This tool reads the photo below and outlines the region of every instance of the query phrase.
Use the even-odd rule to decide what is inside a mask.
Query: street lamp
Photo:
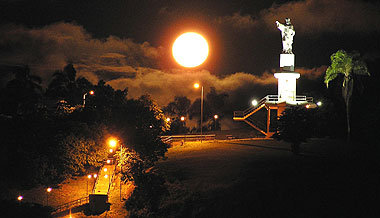
[[[87,178],[88,178],[87,183],[87,190],[86,188],[87,192],[87,196],[88,194],[88,187],[89,181],[92,177],[92,175],[88,175]]]
[[[49,206],[48,199],[49,201],[49,194],[52,190],[51,186],[50,188],[49,186],[46,190],[47,194],[47,206]]]
[[[202,142],[203,132],[202,128],[203,126],[203,98],[204,88],[202,84],[201,89],[201,112],[200,117],[201,115],[200,119],[201,117],[200,121],[201,120],[200,128],[201,132],[201,144]],[[199,83],[195,83],[194,86],[194,88],[198,89],[200,86],[200,84]]]
[[[92,90],[88,92],[86,92],[83,96],[83,107],[85,107],[85,103],[87,94],[94,95],[94,91]]]
[[[322,106],[322,102],[320,101],[319,100],[316,104],[318,105],[316,106]]]
[[[258,103],[256,99],[253,99],[255,100],[251,100],[253,101],[251,102],[253,106],[256,106]]]
[[[215,114],[214,116],[215,130],[216,132],[216,125],[217,127],[216,120],[218,119],[218,115]]]
[[[87,179],[88,177],[87,182],[87,195],[89,195],[88,186],[89,188],[89,180],[93,179],[92,178],[96,179],[97,178],[97,174],[96,173],[92,175],[91,174],[87,175]]]
[[[17,200],[21,202],[22,199],[23,201],[23,195],[22,197],[21,195],[17,197]]]

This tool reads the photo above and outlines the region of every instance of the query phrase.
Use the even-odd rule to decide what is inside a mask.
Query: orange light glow
[[[51,192],[52,191],[52,187],[51,189],[50,187],[46,189],[47,192]]]
[[[166,118],[166,121],[169,122],[170,122],[171,119],[170,118]]]
[[[110,164],[111,160],[107,160],[107,164]]]
[[[23,196],[19,195],[21,196],[18,196],[17,200],[21,201],[23,198]]]
[[[218,119],[218,115],[214,115],[214,119]]]
[[[199,83],[195,83],[194,86],[194,88],[198,89],[200,86],[200,84]]]
[[[92,178],[92,175],[89,175],[87,176],[89,180],[90,179]]]
[[[172,48],[172,52],[173,56],[177,63],[185,67],[189,68],[198,66],[202,64],[206,59],[208,55],[209,51],[209,47],[207,42],[204,37],[197,33],[191,32],[187,32],[178,37],[175,41]]]
[[[90,95],[94,95],[94,91],[92,89],[89,93]]]
[[[112,153],[113,153],[113,149],[109,149],[109,152]]]
[[[104,178],[108,178],[108,175],[105,175]]]
[[[107,172],[107,168],[104,168],[104,172]]]
[[[308,104],[305,106],[308,110],[310,107],[310,105]]]
[[[113,138],[110,138],[108,141],[109,146],[112,148],[116,147],[117,143],[117,140]]]
[[[182,115],[180,119],[182,120],[180,121],[185,121],[185,117],[183,116]]]

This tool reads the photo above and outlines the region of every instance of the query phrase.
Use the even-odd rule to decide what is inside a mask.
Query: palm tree
[[[369,76],[370,74],[366,64],[363,60],[358,57],[361,56],[357,53],[348,53],[344,50],[340,50],[335,53],[331,55],[331,64],[328,68],[325,75],[324,81],[328,89],[329,82],[337,78],[339,74],[343,74],[342,96],[343,96],[346,108],[347,133],[347,141],[350,141],[350,134],[351,130],[350,125],[350,115],[351,99],[353,91],[354,85],[354,79],[356,75],[363,76]]]

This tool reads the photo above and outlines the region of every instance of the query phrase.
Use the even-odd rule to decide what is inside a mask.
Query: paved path
[[[101,169],[98,176],[98,180],[93,191],[93,194],[97,194],[108,195],[109,190],[112,183],[112,177],[115,169],[115,165],[107,164],[105,164]]]

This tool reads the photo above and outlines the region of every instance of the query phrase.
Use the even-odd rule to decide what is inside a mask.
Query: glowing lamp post
[[[219,116],[215,114],[214,116],[215,130],[216,132],[217,123],[216,122],[219,117],[217,117]]]
[[[87,196],[89,193],[88,189],[89,185],[89,180],[93,179],[92,178],[96,179],[97,178],[97,174],[93,174],[93,175],[90,174],[86,177],[88,178],[87,181]]]
[[[94,91],[92,90],[88,92],[86,92],[83,96],[83,107],[85,107],[86,99],[87,94],[94,95]]]
[[[203,103],[204,89],[202,84],[201,89],[201,106],[200,119],[200,123],[201,139],[201,144],[202,142],[203,132],[202,128],[203,130],[202,126],[203,128]],[[199,83],[195,83],[194,86],[194,88],[198,89],[200,86],[200,84]]]
[[[52,190],[51,186],[50,188],[49,186],[46,190],[47,194],[47,206],[49,206],[49,194]]]
[[[23,199],[23,195],[22,197],[21,195],[17,197],[17,199],[20,203]]]

